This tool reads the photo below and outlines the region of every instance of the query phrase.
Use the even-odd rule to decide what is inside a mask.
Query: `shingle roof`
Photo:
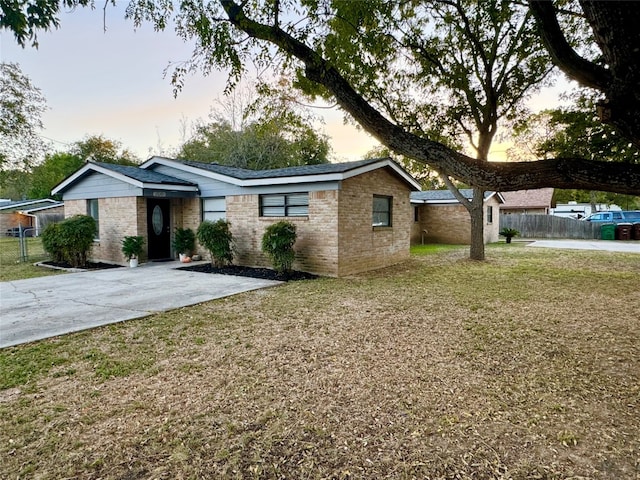
[[[96,165],[144,183],[166,184],[183,185],[195,185],[194,183],[149,170],[142,169],[136,166],[127,166],[115,164],[99,162],[90,162]]]
[[[357,168],[375,163],[385,159],[378,158],[349,162],[298,166],[274,169],[258,170],[252,170],[226,166],[213,163],[206,163],[184,160],[176,160],[186,165],[242,180],[247,180],[273,178],[340,173],[344,173]]]
[[[541,188],[543,189],[524,190],[504,192],[505,203],[501,208],[531,208],[535,207],[542,208],[547,208],[551,207],[552,198],[554,190],[553,188]]]
[[[450,190],[446,189],[444,190],[430,190],[414,192],[411,192],[411,200],[426,202],[436,202],[440,201],[445,202],[458,201]],[[459,192],[467,199],[471,200],[473,197],[473,189],[460,189]],[[484,191],[484,199],[486,199],[496,192],[491,191]]]
[[[447,189],[445,190],[430,190],[415,192],[411,192],[411,200],[434,201],[455,201],[456,199],[452,192]],[[465,198],[470,199],[473,197],[473,189],[461,189],[460,192]]]

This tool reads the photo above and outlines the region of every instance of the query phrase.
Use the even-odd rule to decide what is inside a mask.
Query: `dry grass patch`
[[[262,478],[266,479],[477,478],[634,478],[640,475],[640,297],[640,257],[636,255],[514,248],[490,248],[488,263],[468,262],[465,248],[416,256],[403,265],[351,278],[296,282],[79,334],[0,351],[0,436],[5,478]],[[17,366],[29,364],[35,373],[20,376]]]

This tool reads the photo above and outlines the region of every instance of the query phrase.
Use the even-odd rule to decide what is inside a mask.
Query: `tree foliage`
[[[135,166],[140,163],[139,159],[130,151],[122,146],[121,142],[107,138],[102,135],[88,136],[81,140],[74,143],[69,150],[69,153],[76,156],[84,162],[92,160],[98,162],[111,163],[129,166]]]
[[[172,77],[178,90],[186,73],[200,68],[206,75],[217,69],[230,71],[229,86],[236,84],[249,65],[260,70],[275,68],[296,79],[295,85],[307,92],[335,99],[342,109],[384,145],[399,154],[428,164],[442,173],[479,188],[503,191],[542,187],[577,188],[636,193],[640,190],[640,165],[599,161],[576,157],[547,159],[535,162],[497,163],[480,161],[415,130],[413,125],[429,114],[430,104],[409,102],[419,94],[420,86],[413,81],[422,71],[421,54],[430,51],[431,43],[414,43],[414,34],[424,32],[428,36],[438,19],[428,8],[432,5],[457,5],[458,1],[408,2],[329,0],[219,0],[214,3],[159,1],[134,0],[128,5],[127,16],[137,24],[149,21],[159,30],[173,24],[179,37],[196,43],[191,61],[179,64]],[[514,15],[535,15],[540,35],[529,39],[533,47],[545,46],[555,64],[572,78],[602,94],[603,100],[598,107],[601,119],[615,125],[623,136],[640,145],[640,68],[640,37],[637,33],[637,20],[640,16],[640,2],[578,1],[578,8],[590,31],[581,40],[589,42],[576,49],[562,20],[564,1],[530,0],[525,4],[504,1],[492,3],[499,7],[512,3]],[[465,24],[461,11],[446,14]],[[441,75],[456,77],[458,71],[444,70]],[[394,108],[399,102],[407,109]],[[9,25],[16,35],[20,29]],[[388,75],[391,70],[404,75]]]
[[[59,152],[45,156],[44,162],[34,167],[29,175],[30,179],[30,186],[28,192],[28,198],[45,198],[50,197],[52,189],[58,184],[81,167],[84,162],[79,156],[70,153]]]
[[[545,110],[524,119],[514,129],[514,147],[508,152],[510,156],[516,156],[522,160],[531,160],[537,158],[548,158],[575,155],[594,160],[635,164],[640,164],[640,150],[629,140],[621,135],[613,126],[601,122],[595,114],[593,97],[580,91],[574,98],[573,106],[549,110]],[[601,203],[621,205],[626,209],[637,207],[639,197],[606,192],[578,189],[561,189],[554,193],[555,202],[564,203],[571,201],[596,204]]]
[[[41,117],[46,109],[46,101],[40,90],[32,84],[29,78],[23,74],[18,64],[1,62],[0,67],[0,170],[27,170],[41,159],[48,147],[45,141],[40,137],[39,132],[43,127]]]
[[[330,149],[327,137],[316,132],[312,126],[314,118],[307,110],[298,106],[286,93],[289,87],[281,83],[275,89],[263,83],[260,87],[261,97],[254,98],[250,90],[246,89],[232,94],[215,109],[210,116],[211,122],[196,125],[192,136],[179,150],[178,156],[191,160],[257,170],[316,164],[327,163]]]

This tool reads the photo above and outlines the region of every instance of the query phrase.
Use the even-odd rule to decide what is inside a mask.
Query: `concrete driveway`
[[[534,241],[527,246],[532,247],[538,247],[564,249],[593,250],[619,252],[632,253],[636,253],[640,254],[640,241],[623,241],[597,240],[540,240]]]
[[[146,316],[158,312],[195,304],[247,291],[276,285],[281,282],[243,277],[192,272],[176,269],[180,262],[147,263],[137,268],[119,268],[36,278],[0,283],[0,348],[6,347],[109,324]]]

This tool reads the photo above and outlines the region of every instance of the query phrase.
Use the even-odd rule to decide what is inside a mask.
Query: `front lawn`
[[[58,274],[62,272],[45,268],[37,267],[33,265],[36,262],[47,258],[40,238],[26,238],[26,259],[21,257],[25,252],[21,252],[20,248],[19,239],[14,237],[0,237],[0,282],[10,281],[27,278]]]
[[[467,261],[468,247],[414,253],[411,260],[398,266],[349,278],[300,281],[60,338],[0,350],[0,454],[3,478],[171,479],[188,478],[241,479],[475,479],[636,478],[640,473],[640,255],[541,249],[517,245],[487,247],[488,262]]]

